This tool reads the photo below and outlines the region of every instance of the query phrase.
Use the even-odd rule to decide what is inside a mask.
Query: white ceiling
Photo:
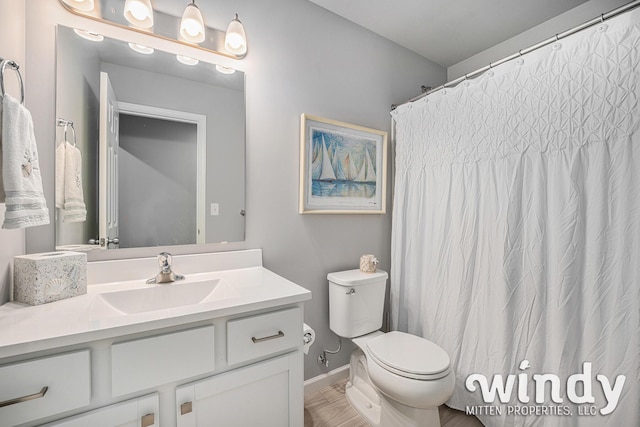
[[[588,0],[309,0],[400,45],[405,47],[445,67],[453,65],[583,3]]]

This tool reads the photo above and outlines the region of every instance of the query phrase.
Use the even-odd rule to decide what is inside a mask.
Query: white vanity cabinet
[[[149,331],[86,343],[86,349],[47,356],[0,366],[0,411],[0,427],[44,425],[50,427],[197,427],[223,426],[299,427],[303,425],[302,305],[295,304],[185,324],[177,328]]]
[[[181,259],[186,280],[160,288],[150,287],[146,281],[123,276],[145,277],[142,273],[155,267],[155,259],[106,261],[88,264],[89,277],[109,277],[109,283],[91,285],[86,295],[33,307],[26,307],[9,302],[0,309],[0,364],[0,427],[156,427],[211,426],[246,427],[250,426],[302,427],[304,423],[303,384],[303,303],[311,298],[310,292],[262,267],[260,250],[187,255]],[[108,293],[118,293],[120,302],[126,300],[131,304],[117,307],[110,304],[117,299],[103,297]],[[209,293],[205,295],[198,294],[204,283]]]

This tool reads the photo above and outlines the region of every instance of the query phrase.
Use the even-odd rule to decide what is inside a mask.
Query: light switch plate
[[[210,215],[213,216],[218,216],[219,214],[219,204],[217,203],[211,203],[210,211]]]

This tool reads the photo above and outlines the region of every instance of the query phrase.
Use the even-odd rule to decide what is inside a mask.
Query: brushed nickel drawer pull
[[[261,338],[252,337],[252,339],[253,343],[257,343],[266,341],[283,337],[286,335],[281,331],[277,331],[279,332],[277,334]]]
[[[141,427],[149,427],[154,425],[155,424],[155,420],[154,413],[149,413],[151,414],[144,415],[141,419]]]
[[[20,397],[13,399],[7,400],[3,402],[0,402],[0,408],[32,400],[38,399],[44,397],[48,390],[48,386],[45,386],[37,393]]]
[[[193,402],[189,401],[184,403],[180,405],[181,415],[184,415],[192,412],[192,403]]]

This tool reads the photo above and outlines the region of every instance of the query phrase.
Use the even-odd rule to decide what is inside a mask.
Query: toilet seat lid
[[[450,359],[447,353],[440,347],[434,343],[418,336],[396,331],[393,331],[367,341],[367,347],[371,356],[380,364],[401,375],[419,379],[440,378],[448,373],[450,365]]]

